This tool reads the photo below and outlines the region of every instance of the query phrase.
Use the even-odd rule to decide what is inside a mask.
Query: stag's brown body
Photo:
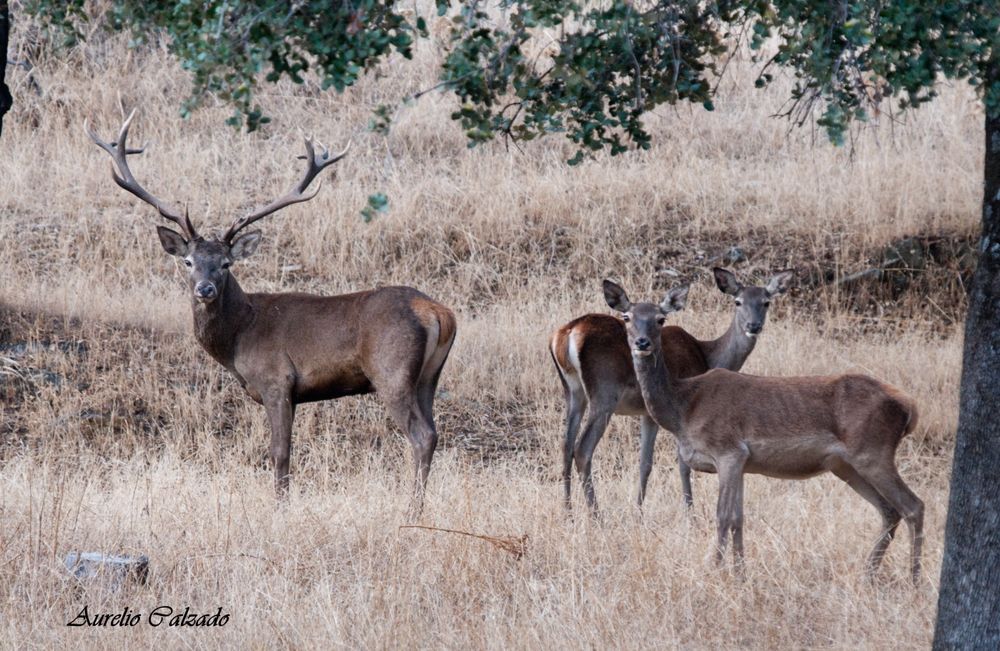
[[[222,294],[227,299],[217,308],[193,301],[195,336],[208,353],[237,378],[253,400],[263,405],[265,395],[274,391],[286,392],[295,404],[379,391],[384,394],[405,393],[404,388],[435,378],[457,331],[453,312],[412,287],[388,287],[337,296],[322,296],[298,293],[244,293],[232,276]],[[391,330],[371,326],[383,323],[393,323]]]

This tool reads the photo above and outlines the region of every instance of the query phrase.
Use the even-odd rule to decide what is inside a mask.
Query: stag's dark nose
[[[204,300],[209,300],[214,299],[217,295],[217,290],[214,284],[207,281],[202,281],[197,283],[194,290],[197,298]]]
[[[650,340],[646,337],[642,337],[635,340],[635,347],[637,350],[644,351],[648,350],[651,344]]]
[[[762,331],[763,323],[750,323],[747,327],[747,331],[752,334],[758,334]]]

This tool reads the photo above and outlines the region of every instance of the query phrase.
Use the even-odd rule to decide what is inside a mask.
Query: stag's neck
[[[234,277],[230,274],[218,300],[211,303],[204,304],[192,298],[195,336],[206,351],[215,359],[228,368],[232,367],[235,351],[239,336],[250,322],[253,314],[252,306],[248,298]]]
[[[635,373],[648,413],[658,425],[676,434],[681,432],[682,397],[678,380],[670,375],[661,350],[660,352],[644,357],[632,357]]]
[[[739,371],[753,350],[758,338],[747,336],[745,332],[741,331],[734,316],[729,328],[720,338],[707,342],[703,342],[703,349],[705,353],[709,368],[722,368],[734,371]]]

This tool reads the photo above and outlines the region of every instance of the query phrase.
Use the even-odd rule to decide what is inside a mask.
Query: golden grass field
[[[938,269],[897,299],[844,297],[834,286],[808,282],[810,268],[859,271],[887,244],[908,234],[966,239],[976,232],[981,177],[981,117],[975,98],[960,85],[895,125],[888,119],[857,133],[853,147],[833,148],[822,135],[771,118],[788,92],[787,80],[764,93],[752,89],[750,64],[734,60],[713,113],[684,105],[655,112],[653,150],[565,166],[572,150],[557,136],[508,151],[501,143],[470,150],[449,116],[452,98],[430,94],[400,113],[388,138],[365,131],[372,108],[434,84],[438,50],[423,42],[413,62],[394,61],[342,95],[284,84],[264,88],[262,99],[275,122],[261,133],[238,133],[222,124],[230,109],[211,105],[184,122],[176,116],[188,79],[164,49],[129,53],[124,37],[98,37],[66,56],[36,55],[35,91],[20,67],[7,74],[18,103],[5,122],[0,154],[0,636],[1,648],[631,648],[922,648],[932,638],[960,369],[963,298],[953,269]],[[636,297],[657,298],[677,279],[661,271],[670,267],[694,283],[686,310],[673,320],[704,339],[718,335],[728,323],[730,303],[715,289],[704,261],[734,245],[749,252],[736,273],[756,280],[787,266],[800,270],[800,286],[777,302],[745,372],[772,375],[866,372],[901,387],[921,405],[920,426],[898,449],[899,472],[926,504],[925,577],[915,590],[907,580],[908,535],[902,527],[874,587],[863,579],[863,562],[880,526],[877,512],[831,475],[799,483],[750,476],[746,492],[747,581],[713,565],[715,476],[697,475],[693,512],[682,507],[671,436],[662,432],[644,515],[633,507],[638,453],[637,421],[616,417],[594,457],[603,518],[588,519],[577,484],[573,518],[564,513],[558,476],[563,396],[545,345],[552,328],[587,311],[605,311],[599,281],[614,276]],[[82,133],[86,117],[108,138],[120,125],[119,102],[141,108],[132,137],[151,146],[131,167],[153,193],[188,206],[202,231],[220,229],[243,210],[270,200],[297,179],[302,133],[312,133],[335,149],[353,138],[354,147],[316,199],[263,221],[264,243],[236,273],[245,289],[336,293],[395,283],[413,285],[456,310],[460,329],[436,401],[441,438],[421,524],[501,537],[528,536],[523,559],[478,538],[405,528],[411,470],[408,447],[373,396],[300,406],[294,429],[291,500],[275,504],[263,412],[193,340],[183,267],[162,252],[155,236],[156,214],[111,183],[107,158]],[[60,561],[75,550],[149,555],[150,582],[118,592],[75,584]],[[67,628],[84,604],[93,612],[147,612],[160,605],[232,614],[225,628]],[[365,225],[358,212],[377,190],[390,196],[390,210]],[[18,22],[13,55],[31,54],[30,24]]]

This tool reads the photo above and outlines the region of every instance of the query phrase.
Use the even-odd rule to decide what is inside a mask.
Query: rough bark
[[[13,103],[11,94],[5,82],[5,78],[7,65],[7,53],[10,21],[9,18],[9,6],[7,0],[0,0],[0,135],[2,135],[3,116],[9,111]]]
[[[985,177],[979,264],[972,280],[965,330],[959,420],[952,472],[934,645],[934,649],[1000,649],[1000,115],[987,116],[985,132]],[[990,76],[992,84],[1000,83],[1000,60]]]

